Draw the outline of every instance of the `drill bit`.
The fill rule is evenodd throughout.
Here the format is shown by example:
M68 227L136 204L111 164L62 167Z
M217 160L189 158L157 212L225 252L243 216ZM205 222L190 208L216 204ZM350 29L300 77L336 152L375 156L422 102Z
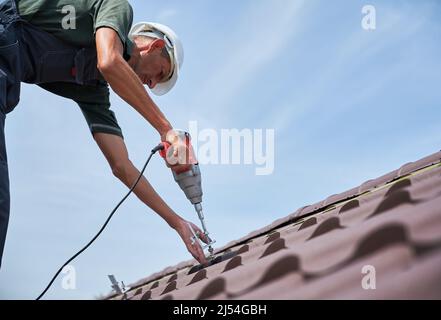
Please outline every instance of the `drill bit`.
M210 259L213 259L214 257L214 250L212 246L213 243L216 243L209 237L209 233L206 226L203 213L202 207L201 203L198 203L194 205L196 211L201 222L202 227L204 234L207 237L208 241L208 245L207 243L209 254L210 252Z

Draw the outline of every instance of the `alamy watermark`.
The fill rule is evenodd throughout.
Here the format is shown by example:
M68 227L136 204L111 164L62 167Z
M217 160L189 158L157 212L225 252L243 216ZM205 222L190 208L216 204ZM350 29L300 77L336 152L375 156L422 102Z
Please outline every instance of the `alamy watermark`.
M376 270L374 266L370 265L366 265L362 267L361 273L364 275L361 282L361 285L364 290L375 290L376 288Z
M63 268L63 269L61 273L64 274L64 275L61 281L61 285L64 290L75 290L76 288L76 270L74 266L72 265L68 265Z
M217 130L212 128L208 128L200 129L197 121L190 121L187 132L191 138L191 144L192 148L189 148L188 134L181 130L172 130L167 133L166 140L171 144L171 148L167 149L166 156L167 162L171 165L192 163L195 159L199 164L228 165L255 165L255 175L269 175L274 172L275 134L275 129L252 129L246 128L240 129L234 128Z
M245 165L255 165L255 175L271 175L274 171L275 137L275 129L255 129L246 128L240 129L234 128L217 130L210 128L199 129L197 121L189 121L189 132L192 138L192 144L198 160L200 164Z
M369 31L377 30L376 29L376 8L372 5L365 5L364 7L363 5L361 12L363 16L361 22L361 26L364 30Z
M72 5L66 5L62 8L61 12L65 15L61 21L61 24L62 28L66 30L71 29L76 29L76 10L74 6Z

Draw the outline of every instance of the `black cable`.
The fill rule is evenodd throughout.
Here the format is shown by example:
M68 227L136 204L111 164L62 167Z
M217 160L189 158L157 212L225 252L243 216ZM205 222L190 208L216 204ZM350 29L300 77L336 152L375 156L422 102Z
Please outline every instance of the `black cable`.
M100 235L104 230L116 211L120 206L128 197L131 194L143 175L143 174L153 155L158 151L163 149L165 147L161 144L152 149L150 154L139 175L137 179L126 195L122 199L112 211L107 219L104 224L99 231L86 246L85 246L68 260L65 262L55 274L52 279L44 290L35 300L40 300L48 290L51 286L57 277L61 272L64 268L66 266L87 249Z

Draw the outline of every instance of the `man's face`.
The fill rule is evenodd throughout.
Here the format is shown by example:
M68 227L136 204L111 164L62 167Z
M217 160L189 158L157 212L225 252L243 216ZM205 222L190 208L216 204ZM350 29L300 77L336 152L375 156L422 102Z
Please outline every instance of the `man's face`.
M153 45L147 49L140 52L140 59L134 68L135 72L141 80L143 84L148 85L151 89L155 87L157 83L160 83L166 81L168 76L170 73L171 64L168 58L164 57L161 53L163 46L164 42L160 40L156 45Z

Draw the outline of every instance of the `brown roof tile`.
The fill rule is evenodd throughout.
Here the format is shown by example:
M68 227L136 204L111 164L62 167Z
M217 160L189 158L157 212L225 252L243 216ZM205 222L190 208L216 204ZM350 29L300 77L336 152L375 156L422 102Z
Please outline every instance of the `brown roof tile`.
M225 246L216 250L217 256L210 266L203 268L192 261L187 261L159 272L132 285L132 290L116 299L276 299L376 299L441 298L441 153L439 152L421 160L407 164L396 170L377 179L370 180L353 189L330 197L313 205L303 207L287 217L276 220L271 224ZM367 266L375 266L376 280L376 290L367 290L362 288L363 270Z

